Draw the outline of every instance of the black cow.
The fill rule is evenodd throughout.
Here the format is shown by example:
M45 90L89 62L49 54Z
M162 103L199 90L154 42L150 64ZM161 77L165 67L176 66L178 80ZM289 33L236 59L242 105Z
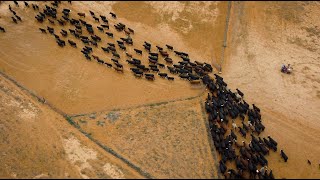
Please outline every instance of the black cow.
M6 29L0 26L0 31L5 32L7 32L4 30Z
M25 0L24 2L25 6L28 7L29 7L29 5Z
M14 4L19 7L19 5L17 1L14 1Z
M118 63L118 60L111 58L111 59L114 63Z
M70 40L68 40L69 44L72 46L76 48L77 47L76 43Z
M66 22L60 19L58 20L57 20L60 25L64 26L66 23Z
M13 22L17 24L17 20L13 17L11 17L13 21Z
M119 44L120 49L124 50L125 52L126 48L124 45L123 45Z
M108 48L102 47L100 48L105 52L109 53L110 52Z
M173 62L173 60L171 58L167 57L165 57L164 60L168 63L172 64Z
M170 80L174 80L174 77L171 77L167 76L167 79Z
M61 31L60 34L65 37L67 36L67 32L63 31Z
M150 52L151 48L151 46L149 46L145 44L143 45L146 50Z
M112 14L111 15L115 20L117 18L116 14L111 12L108 14Z
M106 25L102 24L101 27L109 29L109 25Z
M134 51L138 54L142 55L142 51L137 49L134 49Z
M283 150L279 150L282 152L280 153L282 158L283 158L286 163L288 159L288 158L286 154L285 154Z
M53 20L49 19L48 20L51 24L55 24Z
M40 29L42 33L46 33L46 30L42 28L39 28L39 31Z
M109 37L113 38L113 33L107 32L106 33Z
M128 57L132 58L133 56L127 52L126 53L127 57Z
M133 34L134 34L134 30L130 28L128 28L129 31Z
M90 41L91 45L94 45L96 48L98 45L96 41L95 41Z
M97 61L98 63L102 64L106 63L104 61L98 58Z
M17 15L14 16L20 21L22 21L21 17L20 17Z
M76 13L81 17L85 17L85 13Z
M91 60L91 57L87 54L85 54L85 56L87 60Z
M166 78L168 76L167 73L158 73L159 76L163 78Z
M173 50L173 47L169 45L166 44L166 47L171 50Z
M276 146L277 146L277 142L269 136L267 136L269 139L270 143L271 143Z
M101 31L102 32L104 32L104 29L101 27L97 26L97 29Z
M158 50L158 51L162 51L164 49L162 47L156 46Z
M145 73L145 78L149 80L154 80L155 78L153 74L149 74Z
M96 17L92 17L94 18L96 22L101 22L98 20L100 19Z
M111 68L112 66L112 64L106 62L104 63L108 66L107 67Z

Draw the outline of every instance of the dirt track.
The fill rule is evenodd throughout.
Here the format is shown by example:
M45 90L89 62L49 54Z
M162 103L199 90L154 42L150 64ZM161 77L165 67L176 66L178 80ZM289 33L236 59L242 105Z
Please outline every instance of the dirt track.
M225 61L222 75L232 90L238 88L245 93L245 100L251 104L255 103L262 111L262 118L267 130L262 135L270 135L278 141L280 148L285 150L290 159L287 164L280 159L279 153L272 153L268 159L276 178L320 178L320 142L318 136L320 132L320 76L319 52L320 25L318 20L320 3L316 2L297 2L293 3L279 2L233 2L232 7ZM190 97L199 94L204 88L191 88L189 83L178 79L174 82L169 82L159 78L154 82L136 79L127 71L122 75L91 62L87 62L79 52L69 47L59 48L52 38L39 32L37 28L42 26L33 19L34 11L23 8L17 11L20 16L26 19L23 23L16 25L10 22L7 7L8 2L0 3L0 25L4 25L9 31L0 35L0 70L11 76L22 84L45 98L56 106L68 113L77 114L113 109ZM93 10L98 13L113 11L119 16L119 20L136 30L137 43L140 47L144 40L163 46L166 42L178 49L188 51L192 59L209 62L220 60L226 9L226 2L74 2L71 9L84 11ZM125 133L126 137L131 134L134 139L143 138L135 143L129 143L122 147L111 141L115 139L124 144L129 139L122 137L122 130L97 125L96 121L88 123L84 128L87 132L98 131L92 135L122 153L130 160L144 167L157 177L216 177L216 172L205 156L197 153L188 138L196 136L193 131L180 138L189 146L182 149L172 148L174 143L152 141L147 138L157 139L170 119L166 119L165 124L157 125L145 123L135 125L136 131ZM184 108L189 102L170 103L160 110L161 114L142 108L121 113L128 115L137 114L147 122L151 116L165 114L172 115L173 123L168 137L175 137L176 130L183 119ZM177 169L167 170L178 160L182 160L190 155L195 159L187 159L193 162L198 158L200 165L196 172L190 171L183 174ZM1 168L0 177L33 177L46 171L40 168L35 174L23 167L25 173L17 174L15 170ZM193 143L208 150L208 143L204 139L204 124L201 125L200 137ZM291 63L295 71L290 75L281 74L279 70L282 63ZM1 111L6 119L1 120L2 127L11 127L7 123L12 116L11 107L5 106L7 112ZM137 173L119 162L119 166L130 170L123 170L125 177L140 177ZM31 131L40 137L46 134L46 125L39 124L39 131ZM85 175L92 177L106 177L97 175L103 165ZM166 152L158 156L148 153L159 152L164 144L170 147ZM143 140L150 140L147 147L130 155L135 148L146 146ZM154 159L172 157L162 166ZM200 106L191 107L195 112L194 117L200 118ZM73 177L85 177L72 168L69 173ZM24 146L13 140L8 145L18 149ZM194 164L182 163L181 168L193 169ZM2 159L12 168L17 161ZM47 109L45 115L51 121L55 118ZM65 177L63 174L52 173L47 177ZM43 141L35 138L35 146L42 146ZM63 140L59 140L61 151L68 152L68 148L62 148ZM185 129L193 130L194 124L185 124ZM16 153L9 156L19 159L24 158ZM12 131L3 131L2 137L6 137ZM30 130L22 132L20 136L28 135ZM179 156L173 159L173 152L179 152ZM143 128L151 131L152 127L156 130L149 132L142 132ZM120 119L122 126L129 119ZM7 97L3 94L0 99L7 101ZM104 57L102 51L97 51L98 55ZM25 115L19 119L28 119L29 115ZM155 117L155 121L161 121L162 117ZM311 166L307 164L307 158L312 162ZM50 128L58 125L49 123ZM21 124L10 128L19 128ZM29 148L32 153L36 148ZM133 123L139 119L132 118ZM73 128L66 126L67 131ZM39 163L39 167L47 166ZM26 167L32 162L27 161ZM59 166L63 169L67 165ZM60 119L62 124L67 123ZM30 19L26 18L31 13Z

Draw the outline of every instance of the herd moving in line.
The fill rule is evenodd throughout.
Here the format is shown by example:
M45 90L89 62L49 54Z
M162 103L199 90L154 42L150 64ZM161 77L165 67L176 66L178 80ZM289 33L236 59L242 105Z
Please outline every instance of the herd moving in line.
M41 12L38 5L32 4L34 11L39 11L35 18L39 23L43 24L46 21L51 24L45 28L40 27L39 30L43 33L53 35L57 43L61 47L65 47L67 41L73 48L78 48L80 42L84 46L80 51L89 62L93 59L98 63L114 69L119 72L124 72L124 65L121 61L122 58L126 58L125 62L126 62L131 66L130 69L136 77L144 77L149 80L155 80L155 73L157 73L159 77L174 81L174 77L162 71L167 67L168 71L172 74L178 74L181 79L189 80L193 84L197 84L201 83L201 78L205 75L212 72L214 68L209 64L197 61L191 62L188 54L180 51L175 51L173 47L167 44L165 46L168 51L156 44L157 52L152 52L152 47L155 47L151 43L144 41L143 48L146 52L138 48L133 48L135 55L128 53L129 46L134 46L134 42L132 37L136 33L133 29L120 22L113 25L116 32L120 34L124 32L125 37L120 37L120 40L115 40L114 37L115 32L112 32L110 22L118 20L116 14L111 12L110 13L112 20L103 15L96 16L96 13L89 11L90 14L97 26L89 23L83 19L89 18L82 12L74 13L72 14L78 18L71 18L71 10L66 8L62 9L60 18L57 9L61 3L60 1L54 1L50 5L46 5ZM104 48L101 44L101 50L110 55L109 60L105 60L93 54L101 43L103 37L98 36L96 30L100 33L104 33L108 41L110 40ZM75 28L63 29L58 33L62 34L60 36L53 26L58 25L64 27L68 24ZM133 56L142 56L143 53L148 53L148 65L144 64L140 58ZM169 55L173 53L182 59L176 64L174 64L173 59ZM9 10L16 15L16 13L9 4ZM79 41L78 43L71 39L72 35ZM29 5L26 1L24 6L29 7ZM19 6L18 2L14 1L16 5ZM67 2L71 5L71 0ZM122 51L117 50L117 46ZM164 63L160 63L161 59ZM86 37L85 33L89 34Z
M180 78L188 80L192 83L198 83L203 82L209 91L205 104L205 109L208 114L209 124L213 142L216 149L220 155L219 166L220 172L227 178L245 178L245 177L262 179L267 178L274 179L273 171L267 168L269 163L265 156L268 156L270 150L277 151L278 144L274 139L269 136L261 138L259 135L266 128L262 123L260 109L256 106L250 107L243 98L244 95L238 88L236 93L231 92L227 85L219 75L215 74L215 80L211 78L208 74L213 71L211 65L197 61L191 62L188 54L180 51L175 51L173 47L167 44L165 45L168 52L156 44L157 52L152 52L152 47L151 43L144 41L143 47L144 51L138 48L133 48L136 56L142 56L143 53L148 53L148 66L144 65L141 60L126 51L134 44L133 38L135 31L124 24L119 22L113 25L118 34L124 32L125 37L121 37L116 43L122 52L118 52L115 43L108 42L106 47L100 46L105 53L112 55L109 62L93 54L94 51L102 41L101 37L95 34L96 30L105 34L109 41L114 39L114 32L111 31L110 23L106 16L100 15L97 17L95 13L89 10L89 12L95 23L100 23L96 28L83 19L87 18L86 14L80 12L75 14L80 19L70 18L71 9L63 8L61 18L58 18L58 7L61 1L55 1L50 5L45 5L41 13L38 5L32 4L33 11L39 11L35 18L38 22L43 24L47 20L53 26L57 25L64 26L69 23L76 28L60 31L62 38L58 35L53 27L39 28L42 33L49 33L54 36L58 45L62 47L66 46L66 41L62 39L68 37L67 41L73 48L78 48L78 44L69 36L73 36L81 42L85 46L80 50L88 61L94 59L99 63L113 69L119 72L123 72L124 65L121 62L121 56L125 56L127 64L132 66L130 69L136 77L144 77L149 80L154 80L156 76L149 71L157 72L158 76L174 81L174 77L170 77L167 73L161 72L160 69L168 69L171 74L179 74ZM13 13L12 20L15 23L22 22L22 20L9 4L9 10ZM172 52L183 60L173 65L173 59L169 56ZM248 136L252 138L249 143L237 141L239 135L246 139ZM228 161L235 163L236 170L226 166ZM280 150L281 157L287 162L288 158L284 151ZM111 18L116 21L117 18L116 14L110 12ZM6 32L5 28L0 26L0 31ZM241 127L236 120L240 118L241 122ZM15 5L19 7L18 1L14 1ZM159 62L162 57L164 64ZM25 6L29 7L28 3L24 2ZM85 29L89 35L84 35ZM68 1L70 5L72 1Z

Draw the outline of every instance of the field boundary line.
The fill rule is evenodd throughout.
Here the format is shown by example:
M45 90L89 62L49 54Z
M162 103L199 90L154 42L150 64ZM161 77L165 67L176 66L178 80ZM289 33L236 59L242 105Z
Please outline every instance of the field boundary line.
M106 112L118 111L127 110L135 109L143 107L153 106L157 106L170 103L183 101L188 100L196 99L197 98L202 96L206 92L206 88L204 88L198 95L185 98L176 99L167 101L163 101L152 103L150 103L138 105L127 107L119 108L109 109L101 110L94 112L89 113L75 114L70 114L70 117L74 117L85 116L95 114Z
M206 128L207 135L208 141L210 148L212 156L213 157L217 175L216 179L220 179L222 178L221 176L221 172L219 171L219 167L218 162L217 153L215 149L214 143L213 142L212 137L208 120L206 110L205 112L205 108L202 101L198 102L200 103L201 109L201 114L203 118Z
M132 163L128 160L124 158L112 149L108 147L103 145L98 141L94 139L88 134L79 127L68 115L61 110L55 107L55 106L48 102L44 100L44 98L38 95L32 91L25 87L19 83L14 79L0 70L0 74L5 78L17 86L17 87L26 92L34 98L35 98L40 102L43 104L49 105L48 106L49 108L55 112L63 116L67 121L67 122L83 134L90 140L96 144L107 152L119 159L139 173L141 175L149 179L155 178L152 176L148 173L144 171L140 168Z

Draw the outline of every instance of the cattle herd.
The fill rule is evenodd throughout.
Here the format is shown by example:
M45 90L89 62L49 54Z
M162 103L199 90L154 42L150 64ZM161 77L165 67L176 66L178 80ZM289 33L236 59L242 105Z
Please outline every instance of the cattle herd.
M187 53L174 50L172 46L166 44L164 48L157 45L155 46L145 40L141 48L138 47L134 48L134 42L133 38L135 31L124 24L120 22L114 23L117 19L117 15L111 11L109 14L111 16L108 20L107 16L99 15L92 11L88 11L91 17L87 17L85 12L72 13L70 9L62 8L61 13L57 10L62 1L54 1L50 5L46 5L41 9L37 4L32 4L33 10L37 12L35 19L38 23L43 25L47 22L49 24L44 27L39 27L40 32L54 36L56 42L60 47L64 47L68 44L74 48L78 48L80 42L83 47L80 51L86 59L90 61L94 60L98 63L122 73L124 72L124 61L128 64L134 76L138 78L144 77L149 80L155 80L155 73L162 78L174 81L174 77L163 71L166 69L173 75L177 74L182 79L188 80L193 84L199 84L203 76L213 71L212 65L196 61L192 62ZM100 47L104 54L110 56L105 59L93 54ZM9 4L9 9L16 17L11 17L16 24L21 19ZM144 64L141 58L143 53L148 53L148 64ZM170 53L182 59L176 65L170 55ZM105 39L108 41L103 47L101 39ZM134 53L131 55L127 49L132 48ZM123 37L115 39L115 33ZM57 25L62 28L60 32L57 32ZM29 7L29 3L25 2L25 7ZM14 1L18 8L19 2ZM4 27L0 27L0 30L5 31ZM69 25L73 28L64 28ZM89 24L90 18L93 23ZM156 52L151 50L156 48ZM68 1L70 5L72 1ZM113 26L110 25L113 21Z
M162 71L167 68L171 75L178 74L180 78L188 80L192 83L203 83L207 88L209 92L205 104L205 108L208 115L210 129L214 146L219 154L219 169L225 178L274 178L272 170L268 169L268 161L265 157L269 155L269 151L278 151L277 143L273 138L269 136L261 138L260 133L266 128L263 124L259 108L253 104L251 108L243 98L244 95L238 88L234 94L227 86L222 77L214 73L215 79L208 76L213 70L210 64L204 63L197 61L192 62L187 53L174 50L173 46L166 44L165 47L155 46L145 40L142 49L138 47L133 48L134 44L133 37L136 32L131 28L121 22L115 23L112 27L110 22L116 22L118 16L114 13L110 12L110 19L103 15L97 15L94 11L89 11L89 17L83 12L74 13L69 9L63 8L59 16L58 8L61 4L61 1L55 1L41 8L35 4L31 4L33 9L38 14L34 17L40 26L47 22L51 24L44 27L38 27L41 33L53 35L59 47L66 47L66 40L72 48L78 49L80 45L84 47L80 51L87 60L92 61L93 58L98 63L119 72L124 73L124 66L123 61L127 63L134 76L138 78L144 77L148 80L155 80L155 75L172 81L175 78ZM22 20L9 4L9 10L13 15L11 18L14 23L22 22ZM110 55L108 60L97 56L93 53L98 49L99 45L102 51ZM148 65L142 63L141 57L143 53L147 53L148 57ZM55 26L60 26L63 28L68 24L75 28L64 29L57 33ZM182 59L177 64L174 64L170 53ZM287 162L288 158L282 149L280 152L281 157ZM238 142L239 136L245 140L248 136L250 142ZM102 46L102 39L105 38L109 41L106 46ZM124 36L115 41L115 33L117 33ZM94 25L86 21L91 15ZM129 47L135 51L131 55L128 51ZM97 31L104 34L104 37L98 36ZM5 28L0 26L0 31L6 32ZM19 3L14 1L15 6L19 8ZM25 7L29 8L29 4L24 2ZM67 4L72 5L71 0ZM156 52L151 50L156 48ZM228 163L231 167L226 167Z
M270 151L276 152L278 143L273 138L268 135L267 137L259 137L262 131L264 131L265 127L262 123L262 120L259 107L252 103L252 107L243 99L244 95L238 88L235 93L228 89L226 84L221 76L215 74L215 79L211 78L206 74L202 79L203 83L206 85L209 91L205 104L205 108L208 115L209 125L214 145L218 153L220 154L219 167L220 172L227 178L245 178L274 179L273 171L267 168L269 163L265 156L269 155ZM286 163L288 158L281 148L280 155ZM245 141L239 142L239 135L244 140L246 140L248 136L250 143L246 143ZM234 165L235 169L226 166L227 162L230 166Z

